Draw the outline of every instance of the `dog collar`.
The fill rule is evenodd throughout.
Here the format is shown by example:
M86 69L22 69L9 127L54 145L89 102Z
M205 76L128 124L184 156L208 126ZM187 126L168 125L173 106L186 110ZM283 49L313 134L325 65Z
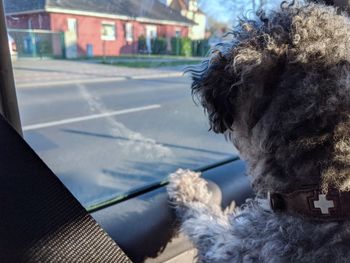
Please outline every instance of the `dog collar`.
M297 214L314 220L323 221L337 221L350 220L350 192L341 192L332 188L325 194L319 189L303 189L288 193L281 193L275 192L269 194L269 197L271 209L275 212L285 212L293 214Z

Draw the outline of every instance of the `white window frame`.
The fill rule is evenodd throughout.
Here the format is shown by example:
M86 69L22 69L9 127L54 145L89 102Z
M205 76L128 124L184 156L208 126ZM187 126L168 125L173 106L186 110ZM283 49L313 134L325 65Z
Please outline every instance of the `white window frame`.
M78 23L76 18L67 18L67 30L68 32L72 32L76 34L79 32L77 32L78 30Z
M129 22L125 24L125 35L126 41L133 41L134 37L134 25L131 23Z
M112 41L116 40L116 35L117 29L116 31L116 26L115 22L107 21L102 21L101 24L101 39L107 41ZM105 26L109 27L113 26L114 31L113 34L109 35L105 35L104 32L105 34L104 28Z
M152 39L157 38L158 29L156 25L146 25L146 43L148 52L151 53L152 51Z

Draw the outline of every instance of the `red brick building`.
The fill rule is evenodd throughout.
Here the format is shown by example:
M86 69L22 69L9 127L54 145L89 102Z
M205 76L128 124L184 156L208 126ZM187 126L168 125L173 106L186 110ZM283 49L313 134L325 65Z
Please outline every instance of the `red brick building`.
M134 53L138 53L138 39L145 36L148 52L151 48L151 39L155 37L164 37L168 39L175 36L188 37L189 27L195 23L179 13L156 0L25 0L5 0L8 28L13 29L31 29L48 30L56 32L65 32L65 38L66 52L68 57L85 56L89 55L100 56L105 55L109 56Z

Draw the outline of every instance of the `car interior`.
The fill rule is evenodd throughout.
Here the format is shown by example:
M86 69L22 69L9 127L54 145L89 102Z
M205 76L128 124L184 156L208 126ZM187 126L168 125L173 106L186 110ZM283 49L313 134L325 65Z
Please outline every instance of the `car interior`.
M166 178L88 207L84 207L37 154L24 139L20 118L19 105L16 95L16 88L12 64L10 47L3 2L0 0L0 102L0 135L1 154L0 165L0 200L0 262L149 262L195 262L196 252L193 246L183 235L179 234L177 222L166 192ZM223 208L228 207L233 200L239 205L253 195L248 179L245 174L245 164L237 157L230 157L198 168L205 178L212 182L211 189L220 200Z

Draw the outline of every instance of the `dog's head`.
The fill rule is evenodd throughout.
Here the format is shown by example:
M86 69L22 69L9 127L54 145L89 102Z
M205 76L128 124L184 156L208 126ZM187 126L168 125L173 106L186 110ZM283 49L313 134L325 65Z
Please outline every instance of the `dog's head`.
M193 92L207 112L212 131L226 134L240 152L242 158L247 160L249 173L252 177L253 185L258 192L264 193L268 190L286 191L296 189L303 185L320 184L325 190L331 186L343 190L350 190L350 20L344 15L338 15L334 8L321 5L311 4L283 6L277 11L267 16L261 15L257 21L242 21L239 28L232 33L233 40L219 45L213 50L211 56L200 68L192 69L193 82L192 87Z

